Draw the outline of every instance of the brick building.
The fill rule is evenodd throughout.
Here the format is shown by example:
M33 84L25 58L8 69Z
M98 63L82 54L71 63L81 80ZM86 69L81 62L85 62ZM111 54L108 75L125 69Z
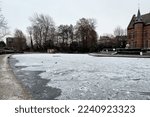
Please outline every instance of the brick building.
M9 37L7 38L6 39L6 46L7 48L19 51L21 51L25 50L27 45L26 44L26 39L20 38Z
M128 37L128 43L130 48L137 48L141 49L142 48L146 48L144 49L150 48L150 13L142 15L141 14L139 9L137 15L138 16L134 15L133 16L131 20L127 29Z

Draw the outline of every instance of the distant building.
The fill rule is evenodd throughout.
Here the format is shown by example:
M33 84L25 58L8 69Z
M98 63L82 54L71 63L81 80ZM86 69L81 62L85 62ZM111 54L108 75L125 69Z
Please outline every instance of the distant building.
M6 39L6 46L7 48L16 50L21 51L25 50L27 46L26 43L26 39L20 38L9 37L7 38Z
M14 38L10 37L9 37L7 38L6 39L6 44L8 48L14 48Z
M137 15L138 16L134 15L133 16L130 22L127 30L128 36L128 43L130 48L140 48L138 49L145 48L150 48L150 13L142 15L141 14L139 9Z

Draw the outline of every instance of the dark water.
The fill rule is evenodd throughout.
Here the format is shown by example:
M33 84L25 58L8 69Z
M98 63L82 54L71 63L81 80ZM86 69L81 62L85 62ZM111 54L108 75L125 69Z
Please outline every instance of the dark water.
M14 65L17 63L17 60L13 58L10 58L9 61L9 63L14 72L14 73L16 77L20 82L23 86L24 87L28 90L31 95L33 100L53 100L57 97L61 95L61 91L60 89L46 86L47 84L50 80L42 79L40 78L39 74L45 71L30 71L20 70L26 66L23 67L19 66L19 67Z

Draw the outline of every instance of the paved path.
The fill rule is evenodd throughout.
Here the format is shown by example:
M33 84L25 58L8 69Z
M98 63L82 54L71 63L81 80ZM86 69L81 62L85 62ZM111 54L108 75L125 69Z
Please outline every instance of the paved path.
M29 95L17 80L15 77L13 72L8 63L7 58L10 56L8 55L0 55L0 99L3 100L24 100L31 99Z

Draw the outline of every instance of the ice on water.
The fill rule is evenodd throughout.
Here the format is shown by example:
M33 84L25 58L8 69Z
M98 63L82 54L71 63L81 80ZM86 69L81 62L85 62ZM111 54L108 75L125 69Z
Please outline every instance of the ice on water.
M50 80L47 86L54 87L58 88L62 90L62 94L56 99L150 99L150 63L150 59L146 58L116 58L110 57L106 58L89 56L88 54L22 54L18 55L13 55L13 59L14 58L18 60L17 66L27 66L21 70L34 71L44 71L40 74L41 78Z

